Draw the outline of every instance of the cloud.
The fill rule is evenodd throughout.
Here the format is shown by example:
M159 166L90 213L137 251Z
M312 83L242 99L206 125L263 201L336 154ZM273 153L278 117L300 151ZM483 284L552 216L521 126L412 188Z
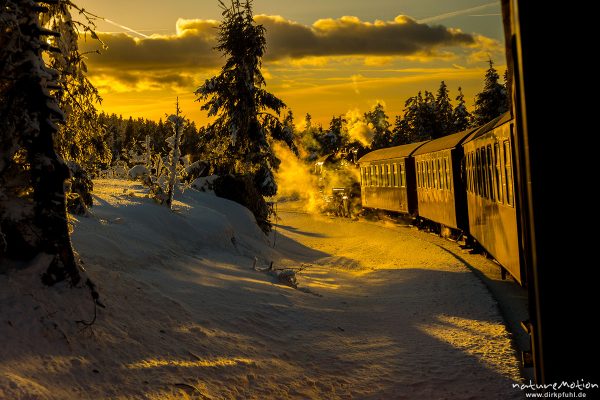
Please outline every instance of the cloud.
M463 62L475 62L502 47L495 40L439 25L431 26L402 15L390 21L365 22L356 17L347 16L336 19L319 19L311 25L301 24L279 16L259 15L254 19L266 29L267 50L265 56L265 66L272 67L324 68L359 62L365 67L379 67L400 60L423 63L435 60L455 61L464 56ZM92 41L81 38L80 49L84 52L88 52L90 76L101 84L103 90L115 92L154 90L168 87L191 92L207 78L219 70L225 59L216 49L219 21L196 19L177 19L175 33L167 35L155 34L148 37L134 37L127 33L98 33L107 47L100 55L93 53L98 46ZM355 79L351 83L355 93L360 93L359 80Z
M429 54L434 55L438 49L445 47L474 45L476 41L473 35L438 25L433 27L419 23L407 16L398 16L392 21L364 22L357 18L348 16L337 19L320 19L311 26L303 25L278 16L257 15L254 20L266 28L267 45L266 60L274 61L289 58L295 59L328 56L361 55L370 56L412 56ZM176 33L172 35L154 35L144 38L133 37L126 33L112 34L104 33L99 35L109 48L100 55L90 54L91 63L99 67L125 67L136 70L162 69L174 67L183 68L214 68L222 63L222 56L215 49L219 22L214 20L191 20L179 19L176 24ZM80 45L83 51L94 51L94 43L82 41Z
M114 34L99 33L98 35L108 48L99 55L95 54L88 55L92 64L97 67L104 68L121 68L125 67L132 70L158 70L175 67L180 68L215 68L219 63L219 56L213 49L216 43L217 21L184 20L178 19L176 27L178 32L174 35L153 35L147 38L137 38L124 33ZM90 41L80 41L80 48L84 51L94 51L96 44Z
M266 27L268 48L265 56L267 60L277 60L285 58L297 58L321 56L363 55L368 56L404 56L430 54L434 55L439 48L446 47L471 45L475 43L474 36L455 29L449 29L440 25L432 26L422 24L407 16L399 15L392 21L365 22L356 17L346 16L336 19L321 19L309 26L303 25L277 16L257 15L254 20Z

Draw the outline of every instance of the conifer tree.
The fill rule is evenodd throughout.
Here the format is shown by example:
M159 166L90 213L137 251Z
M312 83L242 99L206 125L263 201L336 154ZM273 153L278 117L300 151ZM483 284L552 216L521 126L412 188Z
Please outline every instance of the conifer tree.
M90 172L96 171L101 165L109 164L111 157L111 152L105 139L105 129L100 122L96 105L102 103L98 91L88 79L85 56L78 51L78 40L83 37L87 40L91 39L97 41L101 49L105 47L93 30L95 26L94 22L96 18L71 2L67 1L49 2L49 12L42 14L42 22L44 27L58 33L60 36L49 36L46 41L52 46L60 50L47 53L48 63L51 68L57 71L60 77L57 81L58 89L54 93L59 106L65 115L65 122L61 124L55 137L55 147L61 157L67 161L70 166ZM80 17L84 22L73 20L70 9L77 11Z
M435 129L432 133L432 137L435 138L447 135L451 133L453 128L452 124L453 108L450 100L448 88L444 81L441 81L435 101L435 113L437 121Z
M394 126L392 132L392 146L397 146L412 143L418 141L416 138L414 138L410 127L406 119L402 118L403 117L399 115L395 117L395 121Z
M166 206L171 209L174 196L174 188L177 181L177 167L179 163L181 155L180 148L181 135L184 121L184 118L180 114L179 102L177 98L176 107L176 113L169 116L167 119L173 130L173 135L168 138L167 142L171 150L169 154L168 161L169 176L168 180Z
M371 147L373 149L385 148L390 146L392 142L392 133L390 129L389 117L386 115L384 107L381 103L377 103L373 109L364 114L365 120L372 128L374 133Z
M319 145L319 153L321 156L335 153L348 143L348 136L344 129L345 119L341 116L333 116L328 131L317 130L315 133L315 138Z
M475 125L479 126L486 123L508 111L508 105L506 88L499 81L499 76L496 70L493 66L493 62L490 58L489 63L489 67L485 75L483 91L476 95L475 104L475 109L473 113L474 121Z
M458 88L459 95L455 98L458 103L453 112L452 121L452 132L460 132L467 129L471 124L472 117L470 113L467 109L461 87Z
M39 255L39 262L45 263L46 270L42 277L44 283L50 285L65 280L74 285L82 280L82 268L75 256L69 232L64 184L69 175L69 170L64 160L55 150L55 138L60 124L65 122L65 114L59 107L60 71L46 65L44 60L49 58L48 53L60 53L62 47L50 45L48 37L60 38L58 32L42 27L41 22L53 17L63 17L71 1L4 0L0 9L0 111L0 266L6 258L26 261ZM97 300L93 284L87 278L86 283Z
M207 132L213 149L220 157L219 166L222 171L238 175L247 175L251 176L259 192L266 196L274 195L277 190L273 174L280 162L274 155L270 145L272 139L285 142L292 150L296 151L292 136L279 119L280 112L285 106L284 102L264 89L266 83L261 71L261 64L266 44L264 27L255 23L253 19L252 1L232 0L228 6L221 2L223 20L219 27L217 49L227 57L220 74L207 80L196 92L197 100L204 103L200 109L208 111L208 117L216 117L215 121L208 127Z

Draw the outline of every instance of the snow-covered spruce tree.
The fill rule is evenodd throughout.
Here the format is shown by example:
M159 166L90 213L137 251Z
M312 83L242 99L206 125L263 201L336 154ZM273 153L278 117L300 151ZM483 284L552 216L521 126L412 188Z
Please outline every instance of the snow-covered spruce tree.
M373 109L364 114L365 120L372 128L374 133L371 145L372 150L388 147L392 144L392 133L390 130L391 125L388 120L389 119L385 111L384 107L381 103L377 103Z
M177 179L177 168L179 164L181 156L180 145L182 131L184 123L184 119L180 114L179 102L177 98L176 107L176 113L168 116L167 121L171 126L173 131L173 135L166 139L170 149L168 157L169 166L168 164L169 173L167 189L166 207L172 208L172 204L174 195L174 190Z
M457 104L453 111L452 122L452 132L460 132L467 129L471 126L472 116L470 112L467 109L461 87L459 87L458 90L459 94L456 98Z
M252 1L232 0L227 7L221 0L223 20L219 27L218 44L215 48L226 56L226 61L219 75L209 79L196 91L197 101L203 102L202 109L208 111L208 117L216 117L215 121L206 129L216 162L216 169L222 173L247 176L253 181L259 193L266 196L273 196L277 190L273 174L280 162L273 153L270 144L271 140L279 140L284 142L295 152L297 151L293 141L293 134L285 129L279 118L280 112L286 105L282 101L264 89L266 83L261 72L261 61L265 51L266 44L264 27L253 22Z
M59 36L57 32L43 28L41 14L53 13L48 6L59 5L59 0L36 1L30 0L3 0L0 9L0 223L0 265L7 259L27 261L38 255L47 255L39 259L48 263L42 281L49 285L65 280L74 285L82 280L82 269L74 253L70 239L65 198L64 184L69 175L68 166L55 150L54 138L58 130L57 124L64 122L64 114L59 107L56 93L61 87L57 81L60 77L58 72L44 64L44 54L61 50L49 44L46 38ZM96 298L97 294L92 283L87 278L86 283Z
M437 119L436 128L434 132L432 132L432 138L441 137L452 133L452 122L453 108L450 100L448 88L444 81L441 81L435 100L435 112Z
M335 153L347 144L349 140L348 135L344 128L345 128L346 121L343 116L333 116L328 131L315 131L315 140L317 141L319 148L319 155L322 156Z
M490 58L489 63L489 67L485 75L483 91L477 94L475 100L475 108L473 114L474 120L474 124L478 126L482 125L486 123L508 111L508 99L505 86L499 83L499 76L496 70L493 66L493 62Z
M405 131L405 135L410 138L411 142L416 142L431 139L436 130L437 122L436 107L435 98L431 92L425 91L424 95L420 92L416 95L406 100L404 112L403 125Z
M96 40L101 47L103 44L94 31L94 16L79 8L69 1L53 1L49 6L49 12L43 14L43 26L60 34L60 37L50 36L48 42L61 51L48 53L49 66L60 74L57 82L60 87L55 93L59 106L65 115L65 122L60 126L55 139L55 146L60 155L77 169L81 169L90 173L96 172L100 166L106 167L111 161L111 153L107 143L104 139L106 130L99 120L99 115L96 107L101 101L98 91L87 77L87 67L84 55L78 50L78 39L84 36L86 40ZM73 7L85 22L73 20L70 12Z

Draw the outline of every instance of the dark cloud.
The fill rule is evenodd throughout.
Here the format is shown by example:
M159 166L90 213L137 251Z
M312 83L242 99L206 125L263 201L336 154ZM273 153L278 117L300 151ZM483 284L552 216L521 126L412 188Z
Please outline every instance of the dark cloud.
M175 68L211 68L219 65L219 56L213 49L216 42L216 21L194 21L178 20L177 25L177 34L168 36L162 35L155 35L149 38L135 38L127 34L98 34L107 47L100 55L91 53L88 56L92 65L105 68L126 68L136 70L157 70ZM94 51L98 46L90 40L80 42L80 48L84 51Z
M277 16L258 15L255 20L265 26L267 34L267 51L265 58L272 61L290 58L296 59L313 56L391 56L434 55L439 48L458 46L473 46L477 39L472 35L438 25L434 26L419 23L409 17L399 16L393 21L364 22L355 17L319 20L311 26L302 25ZM134 38L128 34L99 34L108 47L101 55L89 53L91 72L97 74L102 70L105 75L111 70L123 82L135 83L142 80L181 85L190 83L181 72L197 72L203 69L218 68L223 62L222 56L215 50L218 21L206 20L181 20L177 20L177 33L173 35L154 35L149 38ZM81 41L80 46L83 51L92 51L97 48L96 43Z
M331 19L319 20L309 27L286 20L280 17L266 16L256 16L256 21L265 26L267 33L268 50L266 55L268 59L277 60L287 57L298 58L309 56L376 55L388 56L393 55L403 56L433 53L435 49L442 47L472 45L476 42L474 36L455 30L449 29L440 25L432 26L421 24L406 16L398 16L395 20L390 22L378 21L374 23L364 22L355 17L343 17L339 19Z

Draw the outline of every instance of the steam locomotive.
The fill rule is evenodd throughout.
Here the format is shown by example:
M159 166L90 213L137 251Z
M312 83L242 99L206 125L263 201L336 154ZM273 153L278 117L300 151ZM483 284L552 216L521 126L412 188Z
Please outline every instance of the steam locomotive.
M514 123L508 112L481 127L467 130L433 140L372 151L359 159L362 208L383 210L412 215L437 227L440 233L447 235L457 233L466 236L496 259L503 269L503 273L509 272L519 284L523 284L524 273L520 262L513 171L513 139Z

